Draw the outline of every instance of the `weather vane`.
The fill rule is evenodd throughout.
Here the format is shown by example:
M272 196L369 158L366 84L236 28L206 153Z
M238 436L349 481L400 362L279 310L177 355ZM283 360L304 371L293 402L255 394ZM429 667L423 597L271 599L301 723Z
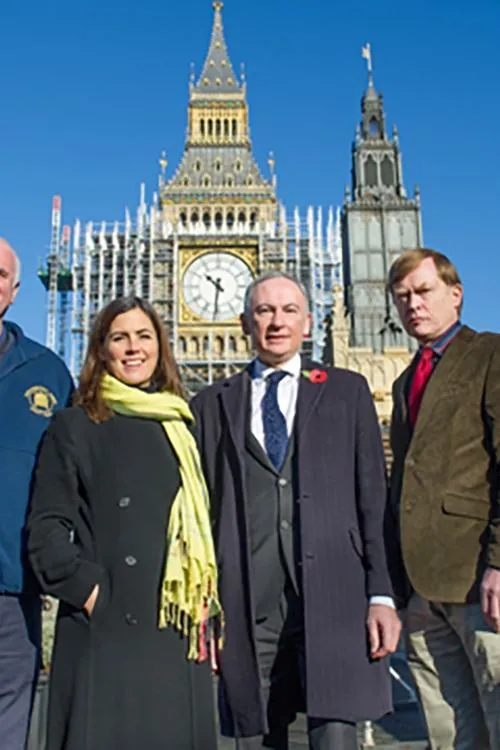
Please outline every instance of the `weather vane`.
M370 80L372 79L372 74L373 70L372 63L372 58L371 47L370 43L366 43L362 48L361 53L363 58L366 59L367 63L368 72Z

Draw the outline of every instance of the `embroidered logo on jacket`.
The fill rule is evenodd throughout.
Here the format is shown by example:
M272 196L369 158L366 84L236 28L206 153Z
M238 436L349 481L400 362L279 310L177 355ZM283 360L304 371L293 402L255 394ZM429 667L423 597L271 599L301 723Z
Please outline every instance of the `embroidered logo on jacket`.
M24 394L28 401L31 410L34 414L48 418L52 417L55 408L58 402L56 398L50 390L43 386L35 385L28 389Z

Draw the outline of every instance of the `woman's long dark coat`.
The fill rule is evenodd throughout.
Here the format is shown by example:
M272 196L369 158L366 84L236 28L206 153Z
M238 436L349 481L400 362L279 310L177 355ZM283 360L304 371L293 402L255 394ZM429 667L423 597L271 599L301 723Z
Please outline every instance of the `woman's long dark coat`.
M365 379L352 372L335 368L327 369L325 382L315 383L302 376L299 387L295 428L298 475L296 489L300 512L301 565L304 606L307 692L307 712L310 716L350 721L375 719L391 710L390 683L387 661L374 662L369 659L366 625L368 598L373 595L392 595L384 550L383 529L386 494L381 436L371 396ZM251 571L247 525L244 451L250 400L250 375L245 371L198 394L192 404L198 419L199 442L212 501L220 579L220 592L226 618L226 641L221 657L222 710L221 714L222 732L245 736L261 735L267 725L262 699L256 656ZM304 370L322 366L304 362Z
M28 527L30 558L43 590L61 599L50 683L49 725L47 750L164 750L215 750L211 675L208 664L196 665L187 662L187 644L172 629L158 630L158 594L162 578L167 524L173 499L180 483L177 461L160 423L116 415L103 424L92 424L80 408L61 411L50 426L41 451ZM94 612L89 619L81 609L96 583L101 588Z

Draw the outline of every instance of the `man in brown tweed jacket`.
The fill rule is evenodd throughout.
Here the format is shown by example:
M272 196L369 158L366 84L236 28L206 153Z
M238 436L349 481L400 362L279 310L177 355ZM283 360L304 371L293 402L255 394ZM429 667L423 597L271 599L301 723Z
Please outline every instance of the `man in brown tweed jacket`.
M446 256L431 250L411 250L400 255L390 270L389 287L405 329L421 345L413 361L395 383L391 439L394 461L392 470L388 525L389 562L400 606L405 607L408 658L422 704L433 750L500 750L500 466L500 335L477 332L459 322L464 294L458 273Z

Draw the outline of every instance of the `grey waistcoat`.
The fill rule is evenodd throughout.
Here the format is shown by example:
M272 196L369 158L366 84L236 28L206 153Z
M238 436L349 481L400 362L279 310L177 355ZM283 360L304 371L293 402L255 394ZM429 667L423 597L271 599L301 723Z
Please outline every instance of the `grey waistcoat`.
M256 439L248 428L246 439L245 460L248 524L250 542L253 588L256 620L260 620L271 614L278 607L287 582L292 584L298 594L297 567L299 554L296 541L298 537L298 522L294 498L294 463L295 442L293 434L290 440L284 465L281 471L277 471Z

